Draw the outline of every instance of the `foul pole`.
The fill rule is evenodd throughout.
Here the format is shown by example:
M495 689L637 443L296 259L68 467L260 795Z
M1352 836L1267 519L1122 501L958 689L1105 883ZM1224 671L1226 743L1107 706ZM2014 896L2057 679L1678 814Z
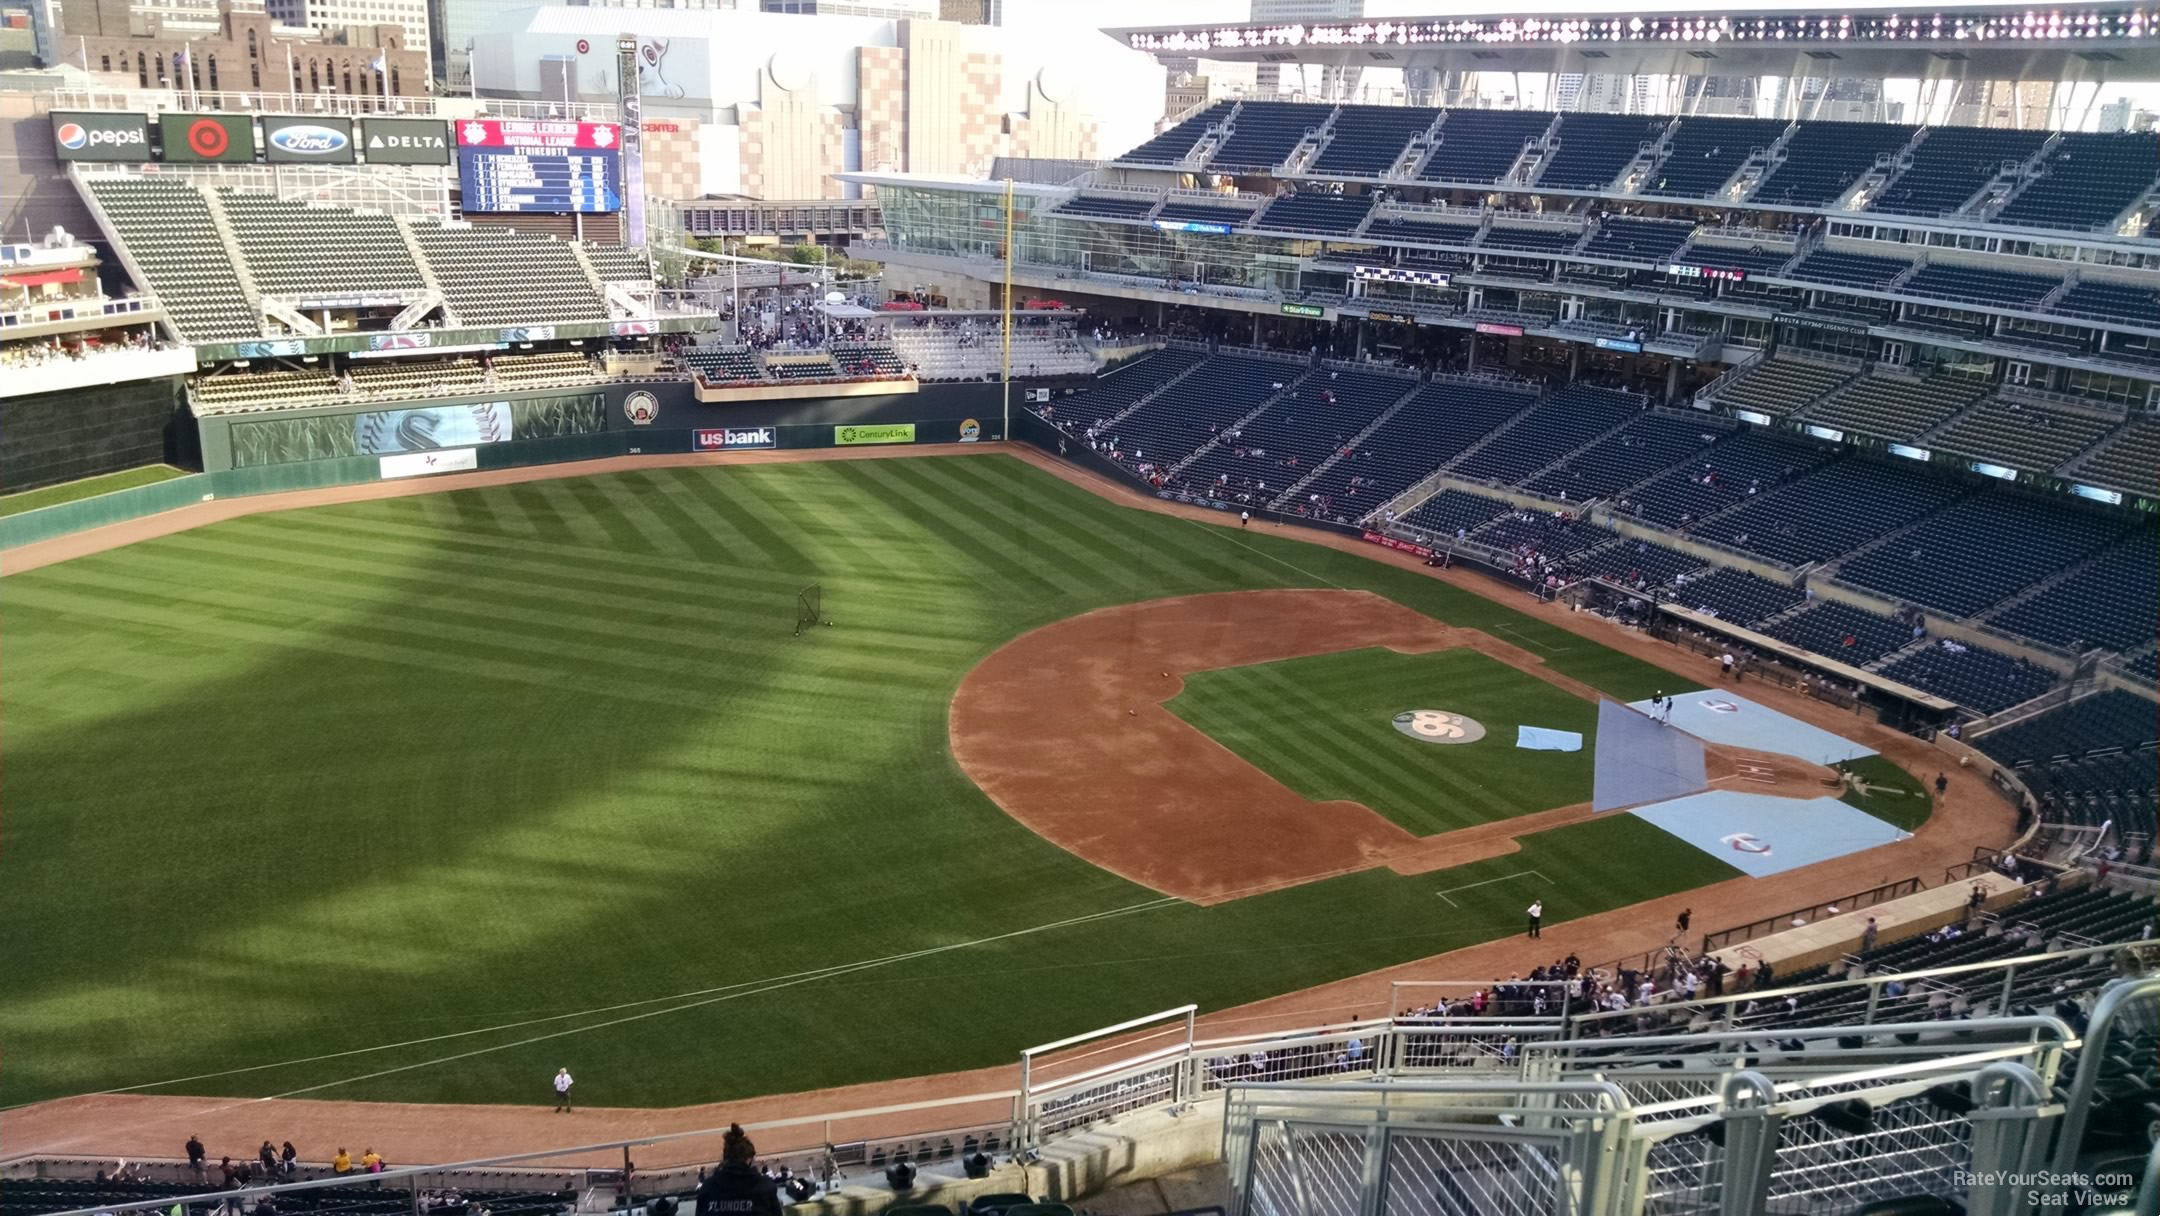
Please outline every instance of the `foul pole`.
M1015 255L1013 244L1014 222L1014 181L1009 177L1004 180L1004 251L1005 257L1002 312L1002 416L1000 440L1010 440L1010 379L1013 330L1012 325L1013 266Z

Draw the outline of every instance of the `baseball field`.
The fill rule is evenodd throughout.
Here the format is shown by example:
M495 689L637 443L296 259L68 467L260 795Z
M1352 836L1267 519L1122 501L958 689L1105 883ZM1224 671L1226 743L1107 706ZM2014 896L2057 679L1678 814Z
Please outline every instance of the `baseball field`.
M1214 1009L1521 931L1521 907L1541 895L1549 924L1734 877L1735 870L1623 814L1525 836L1520 852L1410 875L1380 867L1204 904L1170 897L1061 848L1000 808L954 757L951 709L964 678L1013 639L1084 613L1205 593L1307 588L1370 593L1436 628L1478 632L1566 681L1628 701L1687 681L1449 584L1270 530L1228 530L1123 507L1005 455L658 468L255 515L19 573L0 582L5 819L0 855L0 1105L103 1091L534 1103L562 1064L592 1105L671 1105L1006 1062L1022 1046L1191 1000ZM1595 707L1503 661L1443 648L1416 655L1357 645L1340 653L1189 673L1159 708L1307 799L1356 801L1420 837L1585 800L1590 754L1515 751L1517 725L1589 732ZM1394 713L1431 708L1474 716L1490 733L1470 746L1432 747L1393 728ZM1181 849L1143 801L1119 829L1131 848ZM813 582L829 623L794 637L797 589ZM1064 746L1015 736L996 747Z

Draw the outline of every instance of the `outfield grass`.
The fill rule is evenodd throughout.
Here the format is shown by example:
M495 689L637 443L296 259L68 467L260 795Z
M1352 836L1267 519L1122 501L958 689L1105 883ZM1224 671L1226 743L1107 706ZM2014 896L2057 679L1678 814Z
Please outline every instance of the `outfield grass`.
M1548 876L1547 918L1561 921L1733 876L1731 869L1623 815L1532 837L1518 854L1415 878L1369 872L1204 909L1167 904L1018 827L965 779L946 748L948 699L970 665L1024 630L1107 604L1239 587L1366 587L1440 619L1505 635L1621 701L1685 680L1427 576L1263 531L1233 532L1119 507L1010 458L977 457L643 470L248 517L0 580L6 803L0 831L0 1105L127 1085L181 1093L532 1103L557 1066L571 1065L592 1104L670 1105L1005 1062L1022 1046L1190 1000L1212 1009L1519 931L1525 871ZM795 588L815 580L836 627L792 639ZM1433 892L1498 877L1448 905Z
M1921 780L1878 754L1841 762L1835 767L1854 773L1872 789L1867 793L1849 791L1841 795L1841 800L1908 832L1915 831L1926 822L1932 811L1932 796Z
M0 494L0 516L10 515L164 481L187 475L186 471L167 465L155 464L16 493Z
M1359 802L1420 837L1591 800L1596 706L1472 649L1411 655L1371 648L1191 674L1168 708L1289 788L1315 801L1343 799ZM1458 713L1477 720L1488 732L1474 743L1441 745L1416 741L1394 727L1394 715L1423 708ZM1515 747L1518 724L1581 732L1586 744L1579 753L1525 752Z

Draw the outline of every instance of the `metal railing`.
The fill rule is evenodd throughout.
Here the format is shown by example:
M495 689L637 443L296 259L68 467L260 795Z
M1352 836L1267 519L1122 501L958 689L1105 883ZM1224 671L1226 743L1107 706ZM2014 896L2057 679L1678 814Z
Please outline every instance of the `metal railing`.
M1851 895L1824 901L1785 913L1704 935L1702 953L1708 953L1789 927L1795 918L1811 921L1826 913L1839 914L1873 906L1925 890L1927 885L1918 875L1894 882L1883 884Z

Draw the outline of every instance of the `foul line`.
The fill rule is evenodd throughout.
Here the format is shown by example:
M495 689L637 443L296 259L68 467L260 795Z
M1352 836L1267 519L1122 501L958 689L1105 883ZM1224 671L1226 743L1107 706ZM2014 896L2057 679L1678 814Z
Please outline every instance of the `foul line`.
M1437 896L1449 903L1451 907L1460 907L1449 897L1450 893L1465 891L1478 887L1511 879L1534 875L1549 883L1542 873L1534 869L1445 889L1435 892Z
M1222 526L1208 524L1180 515L1172 516L1237 546L1282 565L1305 577L1339 590L1350 590L1342 585L1303 568L1287 560L1266 552L1236 538L1236 534Z
M1553 653L1564 653L1574 648L1568 646L1556 646L1541 642L1522 634L1513 627L1504 623L1491 626L1491 632L1504 632L1512 636L1522 644Z

